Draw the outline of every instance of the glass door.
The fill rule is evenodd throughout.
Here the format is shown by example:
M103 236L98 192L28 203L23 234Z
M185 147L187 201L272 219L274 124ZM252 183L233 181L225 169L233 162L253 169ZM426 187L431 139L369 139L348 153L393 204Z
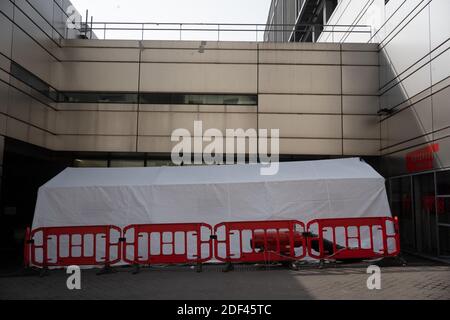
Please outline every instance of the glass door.
M435 176L433 172L429 174L418 175L413 177L414 201L415 232L416 234L416 248L419 253L434 255L438 255L437 240L437 220L435 190Z
M437 213L438 227L439 241L438 245L439 249L439 256L450 257L450 171L445 171L436 173L437 205Z
M414 251L416 250L415 235L415 228L412 197L412 177L404 177L390 180L391 207L393 216L397 216L399 219L399 223L401 242L401 248Z

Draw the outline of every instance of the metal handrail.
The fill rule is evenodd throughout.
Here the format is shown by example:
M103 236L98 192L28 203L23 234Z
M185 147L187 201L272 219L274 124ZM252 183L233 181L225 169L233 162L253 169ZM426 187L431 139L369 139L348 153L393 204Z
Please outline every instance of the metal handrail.
M267 37L268 33L279 34L287 33L289 39L298 34L305 33L332 33L334 42L334 33L346 34L351 33L367 34L370 38L372 35L372 28L368 25L332 25L310 24L258 24L236 23L194 23L190 22L184 23L160 22L96 22L92 21L83 25L79 31L87 38L98 38L96 31L103 31L103 39L107 40L107 32L122 31L141 31L139 36L128 35L119 39L146 40L145 32L157 31L160 32L177 32L180 36L175 40L183 40L183 33L199 33L197 32L210 33L215 32L218 37L214 40L221 41L221 35L228 32L241 33L250 33L256 35L244 40L240 39L233 39L233 41L255 41L257 42L268 41Z
M175 22L103 22L93 22L93 24L100 24L102 25L107 24L111 24L124 25L122 24L131 25L153 24L160 25L206 25L215 26L219 25L226 26L224 25L239 26L263 26L267 27L272 26L286 26L290 27L299 26L328 26L333 27L331 26L354 27L372 27L369 25L342 25L344 24L337 25L325 24L327 25L319 24L288 24L261 24L231 23L195 23L187 22L183 23Z

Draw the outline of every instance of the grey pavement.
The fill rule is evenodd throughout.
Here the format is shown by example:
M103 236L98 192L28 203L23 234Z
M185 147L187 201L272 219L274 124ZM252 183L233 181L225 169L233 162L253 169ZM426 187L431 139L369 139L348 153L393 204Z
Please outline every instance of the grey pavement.
M405 267L397 265L381 266L381 290L368 290L366 284L368 276L366 269L367 265L330 266L320 269L316 266L303 266L297 271L277 267L253 266L237 265L235 271L226 273L222 272L224 266L216 265L205 266L202 273L197 273L189 266L160 267L146 268L136 275L132 275L133 268L118 268L116 273L98 276L96 270L82 270L81 290L69 291L66 286L67 276L63 270L50 271L47 276L0 276L0 299L177 299L199 299L203 300L226 299L249 299L253 300L284 299L390 299L429 299L433 300L450 299L450 266L432 263L412 263Z

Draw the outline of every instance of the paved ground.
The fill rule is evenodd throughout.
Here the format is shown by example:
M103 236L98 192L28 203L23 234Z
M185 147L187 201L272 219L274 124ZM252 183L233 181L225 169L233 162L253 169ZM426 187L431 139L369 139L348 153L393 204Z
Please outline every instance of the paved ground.
M120 268L117 273L99 276L95 270L86 270L82 272L82 291L69 291L66 287L67 275L62 271L53 271L47 276L0 276L0 299L205 299L209 300L220 299L357 299L450 299L450 266L420 261L409 262L407 267L390 264L381 265L382 277L382 290L367 290L367 282L366 265L340 266L334 267L328 266L324 269L304 265L299 271L288 270L276 267L237 266L234 272L222 273L223 266L206 266L201 274L188 267L176 267L143 269L138 275L133 275L130 268Z

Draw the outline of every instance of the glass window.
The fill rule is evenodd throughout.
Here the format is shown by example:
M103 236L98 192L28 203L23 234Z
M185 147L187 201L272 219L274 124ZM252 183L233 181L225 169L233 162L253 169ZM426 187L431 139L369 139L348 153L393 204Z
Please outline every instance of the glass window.
M125 159L121 160L120 159L116 160L111 160L110 163L110 167L145 167L145 161L143 160L129 160Z
M170 166L174 166L173 162L170 160L147 160L147 167L155 167Z
M438 197L437 200L437 209L438 223L450 224L450 198L442 198Z
M140 96L140 102L146 104L181 104L204 105L257 105L258 100L256 95L244 95L222 94L212 94L168 93L142 93Z
M74 166L77 167L82 167L87 168L92 167L90 168L104 167L108 167L108 161L106 160L85 159L84 159L76 159L74 162Z
M127 103L134 104L138 102L137 100L138 94L134 93L97 92L59 92L59 101L66 103L122 103L126 104Z
M140 102L144 104L175 104L170 93L142 93L144 94L140 94ZM182 101L178 102L181 103L181 102Z
M411 249L415 249L415 233L413 209L412 205L411 184L411 177L404 177L406 178L392 179L390 184L391 204L392 214L399 217L399 222L402 247Z
M57 91L48 84L35 75L16 63L12 61L10 69L12 75L19 80L26 84L40 93L45 96L55 101L56 101L58 96Z
M439 195L450 195L450 171L444 171L442 172L438 172L436 173L437 193Z
M141 93L139 96L137 93L115 92L59 92L59 101L67 103L130 103L134 104L139 102L143 104L182 104L205 105L257 105L258 100L256 95L213 94L168 93Z
M435 255L437 252L437 230L436 207L434 174L423 174L413 177L414 185L414 197L415 219L417 250L422 253Z
M443 226L439 226L439 254L442 256L450 256L450 227Z

